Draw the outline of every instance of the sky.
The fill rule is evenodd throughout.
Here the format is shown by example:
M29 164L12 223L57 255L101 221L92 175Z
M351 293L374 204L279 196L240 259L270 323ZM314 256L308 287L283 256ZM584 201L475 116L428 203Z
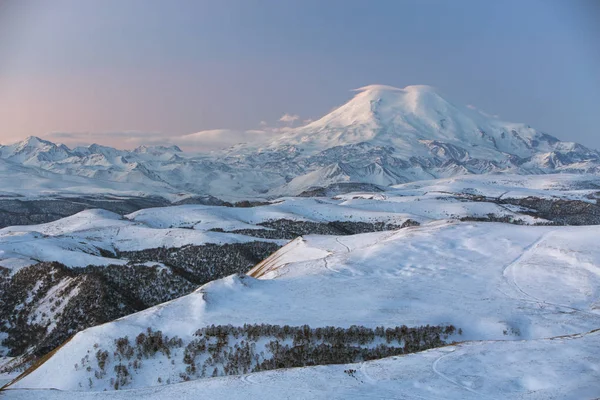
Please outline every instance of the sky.
M414 0L189 0L0 0L0 143L9 143L33 135L69 144L98 143L127 148L181 138L193 138L201 148L248 140L266 130L296 125L321 116L353 97L352 89L371 84L384 84L399 87L416 84L433 85L457 104L470 104L508 121L525 123L560 138L600 149L600 0Z

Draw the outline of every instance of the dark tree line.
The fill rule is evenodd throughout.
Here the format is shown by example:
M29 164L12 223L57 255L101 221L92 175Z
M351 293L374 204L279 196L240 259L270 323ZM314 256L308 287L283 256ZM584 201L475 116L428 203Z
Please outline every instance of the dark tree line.
M523 198L512 198L508 197L498 198L490 197L479 195L470 195L464 194L465 200L479 202L488 202L503 205L512 205L525 208L521 213L523 214L545 219L552 222L545 225L595 225L600 224L600 199L593 195L588 197L590 201L565 199L547 199L531 196ZM585 184L583 188L590 189Z
M0 199L0 228L8 226L46 223L70 216L87 209L103 209L123 215L145 208L167 206L172 203L160 197L139 197L121 198L97 196L98 197L84 196L86 197L30 200L22 199Z
M310 234L329 235L352 235L361 233L376 232L400 229L405 227L419 225L417 221L407 220L401 224L393 224L381 222L341 221L324 222L296 221L285 219L268 221L257 224L266 228L264 229L243 229L228 231L227 232L247 235L260 238L273 239L293 239L297 237ZM212 231L216 231L225 232L222 229L216 228Z
M119 252L119 257L139 263L150 261L164 263L177 274L196 285L200 285L236 273L245 273L255 265L280 248L279 244L267 242L255 241L254 242L225 244L221 245L213 244L207 244L199 246L190 245L179 248L167 248L163 247L138 251Z
M137 371L145 360L154 358L159 353L169 358L177 371L177 359L182 355L181 361L185 366L185 372L181 372L178 377L182 381L199 378L239 374L283 368L352 363L411 353L445 345L449 336L458 332L454 326L386 327L371 328L355 325L345 328L331 326L314 328L307 325L299 326L260 324L246 324L242 326L222 325L213 325L199 329L195 333L193 339L186 343L178 337L171 338L149 328L140 334L132 341L125 337L115 339L112 360L118 373L109 379L115 389L123 388L130 380L131 373L128 368ZM96 351L98 368L94 373L97 379L102 379L105 375L108 352L100 349ZM156 378L159 383L164 380L160 376ZM87 362L82 359L82 366Z
M190 293L202 284L235 273L245 273L257 263L278 249L279 245L263 242L224 245L187 246L182 248L163 248L120 254L120 258L130 256L134 261L130 265L91 266L80 268L69 268L59 263L41 263L21 269L11 276L7 269L0 268L0 320L6 322L0 328L7 336L0 344L9 349L8 355L15 356L24 355L20 364L12 364L10 368L23 368L61 344L74 334L86 328L107 322ZM42 315L42 321L32 321L32 316L40 302L54 288L68 279L68 283L49 300L51 316ZM171 265L167 267L140 265L134 263L147 261L164 262Z

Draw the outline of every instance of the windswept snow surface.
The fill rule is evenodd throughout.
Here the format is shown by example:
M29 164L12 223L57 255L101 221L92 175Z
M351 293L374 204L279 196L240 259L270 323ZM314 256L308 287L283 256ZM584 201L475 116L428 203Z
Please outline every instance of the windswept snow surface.
M598 179L590 175L551 175L529 176L501 175L480 175L421 181L395 186L379 193L357 192L326 198L287 197L276 200L267 205L247 208L199 205L187 205L144 209L125 216L102 210L89 210L52 222L40 225L16 226L0 229L0 265L14 270L41 261L58 261L70 266L121 264L127 261L101 256L99 248L110 252L138 250L160 247L179 247L190 244L197 245L208 243L239 243L258 239L249 236L225 232L245 229L269 229L259 224L282 219L294 221L324 222L345 221L401 225L409 219L420 223L468 217L482 218L492 214L498 217L505 217L531 224L548 222L526 214L524 209L485 201L470 201L469 196L483 196L491 199L533 197L552 199L563 199L596 202ZM225 233L213 231L221 228Z
M600 187L600 177L595 175L579 174L518 175L504 174L483 174L413 182L394 186L388 190L392 193L405 194L411 193L420 195L429 194L462 194L479 195L494 198L521 198L529 196L546 199L556 199L579 200L593 202L598 198Z
M600 333L591 333L570 337L524 341L472 342L417 353L356 364L322 366L270 371L240 376L206 379L159 387L112 392L81 392L46 390L9 389L2 394L8 400L22 400L40 398L51 400L118 400L141 399L155 400L220 399L341 399L421 399L428 400L451 399L590 399L598 397L600 373ZM344 372L352 369L357 371L351 375Z
M443 391L450 389L454 396L481 398L505 395L509 397L554 395L560 397L575 386L559 378L575 376L581 390L590 390L600 370L597 352L590 351L598 342L598 337L545 341L537 339L588 332L600 327L599 297L600 293L600 249L596 244L600 227L538 227L491 223L435 222L396 231L346 236L310 236L294 241L271 256L265 273L249 272L256 277L235 275L206 284L190 295L79 333L47 361L11 387L25 389L89 390L89 377L93 378L91 390L110 389L110 382L94 379L93 372L73 368L98 343L110 350L115 338L127 335L132 338L149 327L188 341L196 329L212 324L230 324L259 323L320 326L379 326L452 324L464 330L458 340L482 340L513 341L462 345L399 358L366 363L357 367L360 372L356 381L340 373L344 368L338 366L279 371L236 379L215 380L158 390L156 396L174 390L226 390L218 385L227 385L232 399L254 381L264 391L273 390L274 396L293 382L322 373L316 382L327 382L328 373L341 375L332 379L350 391L373 390L359 382L374 383L383 379L381 397L389 396L392 390L408 391L410 387L433 398L447 398ZM130 389L158 385L157 377L177 383L185 364L158 357L142 361L142 367L133 373ZM171 355L172 360L181 360L183 349L175 349ZM145 397L153 391L140 391ZM29 392L14 392L24 397ZM565 360L574 359L573 367Z
M100 249L113 253L117 251L131 251L162 247L181 247L187 245L238 243L259 240L245 235L179 228L164 227L158 228L153 224L147 224L126 219L117 214L102 210L88 210L47 224L9 227L0 229L0 265L15 271L22 267L44 261L57 261L71 267L82 267L90 265L126 264L127 260L102 256ZM169 207L167 211L173 215L179 210ZM268 239L259 239L264 241L272 241Z
M595 202L597 198L596 177L589 175L543 175L537 176L483 175L450 178L415 182L391 187L383 192L355 192L327 198L286 197L275 200L267 205L249 208L199 205L187 205L144 209L125 216L102 210L89 210L46 224L0 228L0 265L15 269L41 261L58 261L70 266L121 264L127 261L100 255L99 248L111 252L137 250L160 247L179 247L190 244L197 245L208 243L238 243L257 239L249 236L211 231L218 228L227 232L236 230L269 229L259 224L280 219L295 221L323 222L346 221L401 225L409 219L423 224L442 219L457 219L467 217L485 217L491 214L500 217L507 217L531 224L548 222L526 214L520 208L483 201L470 201L468 196L478 195L492 198L518 198L530 196L551 199L565 199Z

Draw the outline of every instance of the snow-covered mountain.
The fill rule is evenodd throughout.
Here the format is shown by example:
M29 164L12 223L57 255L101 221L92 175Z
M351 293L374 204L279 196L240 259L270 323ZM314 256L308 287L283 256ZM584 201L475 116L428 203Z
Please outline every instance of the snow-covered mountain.
M94 144L73 149L33 137L16 144L0 147L0 158L15 164L33 168L32 175L41 170L89 179L91 186L102 186L103 182L118 182L128 185L143 185L148 194L165 193L181 193L210 195L226 200L250 199L294 195L308 189L343 182L359 182L385 186L419 180L470 174L506 172L521 174L538 174L564 172L596 174L600 172L600 153L576 143L565 142L524 124L505 122L470 107L457 105L429 86L409 86L403 89L380 85L362 87L350 101L316 121L304 126L288 130L266 144L241 144L225 150L208 154L186 154L177 146L142 146L132 151L120 150Z
M289 183L275 192L292 193L310 186L324 186L333 182L354 181L387 185L402 182L460 175L505 172L532 174L555 172L599 173L600 153L575 143L561 141L554 137L523 124L505 122L470 107L456 105L430 86L409 86L403 89L379 85L370 85L357 90L358 94L347 103L318 120L302 127L291 130L261 148L238 146L227 155L249 165L277 166L291 172L297 164L303 166Z
M483 158L501 161L504 153L526 158L539 151L553 151L558 140L540 133L525 125L506 123L483 114L474 109L458 106L447 100L431 86L409 86L403 89L380 85L372 85L358 89L358 94L350 101L322 118L275 141L274 144L293 144L314 154L328 148L366 142L373 146L393 147L393 154L402 158L439 156L464 161L470 158Z
M176 146L141 146L130 152L96 144L74 148L33 137L12 145L0 146L0 317L0 355L16 356L10 360L0 358L0 378L12 382L2 394L10 398L123 398L177 398L205 396L220 398L319 398L380 397L465 398L582 398L598 394L599 291L600 153L575 143L564 142L523 124L505 122L469 107L458 106L429 86L411 86L401 89L373 84L363 88L347 103L309 125L287 130L267 142L239 144L223 151L189 155ZM18 377L1 375L27 367Z

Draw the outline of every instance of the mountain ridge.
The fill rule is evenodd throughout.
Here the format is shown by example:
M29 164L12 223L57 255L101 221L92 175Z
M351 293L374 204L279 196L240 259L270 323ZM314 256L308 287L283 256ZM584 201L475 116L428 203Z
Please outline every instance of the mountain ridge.
M111 181L146 185L149 193L157 193L169 187L171 192L212 195L226 200L269 198L297 194L309 189L347 182L373 184L386 186L418 180L487 173L539 174L552 173L600 173L600 152L577 143L562 141L544 132L538 131L526 124L506 122L467 106L457 105L431 86L416 85L399 88L382 85L370 85L358 89L352 99L319 119L304 126L289 129L266 142L240 144L221 151L195 154L185 153L176 145L140 146L133 150L120 150L96 144L72 149L34 136L16 144L0 146L0 158L13 163L65 175L79 176L96 181Z

